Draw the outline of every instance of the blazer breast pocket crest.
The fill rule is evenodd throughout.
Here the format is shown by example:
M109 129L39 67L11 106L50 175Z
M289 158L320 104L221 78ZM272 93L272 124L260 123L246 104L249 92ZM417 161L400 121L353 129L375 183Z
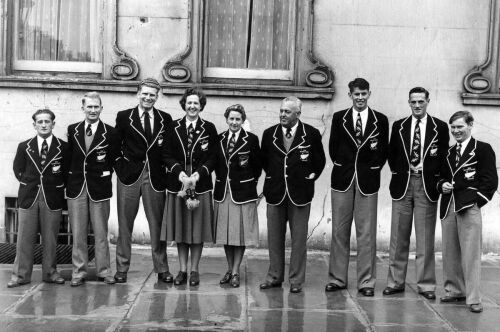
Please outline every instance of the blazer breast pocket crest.
M309 159L310 153L308 148L299 147L299 152L300 160L303 162L307 162Z
M100 163L104 163L106 160L106 158L107 152L105 148L101 148L96 150L96 161Z
M164 132L162 132L164 131L160 132L157 139L157 143L158 147L162 147L163 146L164 138Z
M467 167L463 169L464 171L464 176L465 180L470 181L474 180L475 178L476 171L475 167Z
M378 148L378 139L376 138L370 138L369 142L369 146L371 150L377 150Z
M54 174L58 174L61 173L61 164L60 160L54 160L51 164L52 173Z
M238 155L238 162L240 167L248 167L249 163L249 155L247 154L242 154Z
M209 142L208 139L204 139L200 141L200 146L202 151L207 151L209 146Z
M429 149L429 156L437 156L438 147L436 143L432 143Z

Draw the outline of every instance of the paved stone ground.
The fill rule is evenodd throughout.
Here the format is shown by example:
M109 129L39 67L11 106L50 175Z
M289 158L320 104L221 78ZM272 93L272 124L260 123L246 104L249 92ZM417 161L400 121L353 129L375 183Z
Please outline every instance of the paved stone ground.
M153 272L149 247L135 247L127 283L110 286L97 282L93 269L85 286L73 288L67 283L63 286L40 283L41 275L40 266L36 266L32 284L12 289L5 287L10 277L11 265L0 265L0 331L44 332L85 331L215 331L225 330L246 331L468 331L500 331L500 257L487 255L483 258L482 281L484 313L472 315L463 304L441 304L437 301L428 301L417 294L414 277L414 261L409 263L408 284L405 293L385 298L381 293L384 287L387 270L387 258L380 254L378 264L378 280L375 297L367 298L358 295L355 283L355 261L351 262L349 269L349 289L339 292L325 294L324 289L327 280L328 254L324 252L310 252L308 257L307 278L303 293L290 295L288 282L282 288L261 291L258 286L263 279L267 270L267 252L263 250L249 250L242 266L242 287L235 289L219 285L218 281L227 268L222 248L205 249L201 265L201 284L197 287L176 287L158 282ZM176 274L178 266L174 248L169 248L172 273ZM69 281L71 273L70 265L59 266L64 277ZM442 263L439 256L437 262L438 282L442 281ZM437 296L443 295L443 287L438 287Z

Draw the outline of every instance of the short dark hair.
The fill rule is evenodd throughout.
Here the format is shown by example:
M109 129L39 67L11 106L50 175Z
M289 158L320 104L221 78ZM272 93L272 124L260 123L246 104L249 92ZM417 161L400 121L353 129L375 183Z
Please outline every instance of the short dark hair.
M411 96L411 94L416 93L424 93L426 99L429 99L429 91L422 87L413 87L409 92L409 99Z
M159 92L161 88L160 84L159 83L156 79L152 78L146 78L139 83L137 91L141 91L142 87L145 86L153 88L157 90L157 92Z
M51 118L52 121L56 120L55 119L55 115L51 110L47 108L42 108L44 109L39 109L35 111L32 116L33 121L36 122L36 117L41 114L48 114Z
M201 90L193 87L186 89L179 102L183 110L185 110L185 106L187 97L191 95L197 95L199 99L201 110L203 110L205 106L207 101L206 96Z
M458 111L456 112L451 116L449 120L449 124L451 124L456 120L460 118L463 118L467 125L468 124L469 125L473 123L474 119L472 115L469 111L464 110L462 111Z
M366 80L362 78L355 78L353 81L349 82L348 86L350 92L353 92L355 88L357 88L361 90L369 90L370 88L369 82Z
M102 106L102 101L100 96L98 92L93 91L91 92L85 93L85 94L82 99L82 106L85 106L86 100L87 99L98 100L100 105Z
M243 123L246 119L246 114L244 108L241 104L230 105L226 110L225 109L224 116L227 120L231 111L234 111L240 113L242 117Z

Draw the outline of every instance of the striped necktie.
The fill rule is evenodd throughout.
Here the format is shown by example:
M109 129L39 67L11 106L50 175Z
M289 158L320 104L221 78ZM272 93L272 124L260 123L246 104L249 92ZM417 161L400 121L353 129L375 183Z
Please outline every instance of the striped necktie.
M411 155L411 163L413 166L417 166L420 162L421 158L420 153L421 155L421 140L420 123L420 119L417 119L414 131L413 141Z
M230 156L234 149L236 143L235 134L233 133L230 140L229 139L227 150L227 155Z
M189 157L193 143L194 139L194 129L192 123L190 123L187 129L188 138L187 153L188 157Z
M358 147L362 144L362 122L360 114L360 112L358 112L357 117L355 130L355 134L356 140Z
M461 156L461 143L457 143L456 152L456 167L458 167Z
M40 154L41 160L41 165L44 166L46 162L48 151L48 145L46 139L44 139L42 145Z

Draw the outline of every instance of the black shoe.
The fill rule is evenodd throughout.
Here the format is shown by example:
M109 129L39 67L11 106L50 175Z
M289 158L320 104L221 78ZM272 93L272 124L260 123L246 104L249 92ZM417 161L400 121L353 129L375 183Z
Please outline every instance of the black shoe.
M127 273L125 272L116 272L114 276L114 281L115 279L116 283L126 283L127 281Z
M342 287L337 285L337 284L332 283L328 283L325 287L325 291L328 292L332 292L344 289L346 289L346 287Z
M382 291L383 295L391 295L404 292L406 290L403 288L399 288L387 287Z
M365 287L360 289L359 288L359 292L364 296L369 297L373 297L374 295L374 288L369 287Z
M472 304L469 306L469 310L473 313L481 313L483 311L483 307L481 303L476 303L478 304Z
M199 273L196 271L191 271L189 281L190 286L198 286L200 281L199 277Z
M273 281L265 281L265 282L260 284L260 289L267 289L277 287L281 287L282 285L282 283L281 282Z
M431 300L435 300L436 298L435 292L433 291L422 291L424 292L420 292L418 293L426 298L426 299Z
M172 283L174 280L173 275L168 271L162 273L158 273L158 281L161 281L167 283Z
M179 271L178 274L174 280L174 285L179 285L186 284L187 282L187 272Z
M440 298L440 302L446 303L457 302L461 302L466 300L466 297L464 296L451 296L447 295L445 296Z
M107 277L97 277L97 281L102 282L106 284L111 285L115 284L116 282L114 278L115 277L109 276L105 276Z
M239 274L235 273L237 274L233 274L230 281L230 285L234 288L236 288L240 286L240 278Z
M229 283L232 277L232 271L230 270L228 270L220 281L220 284L224 284Z
M83 285L85 282L85 278L81 277L72 278L72 279L70 283L71 287L77 287Z
M291 284L290 289L290 293L299 293L303 290L302 289L301 285L297 284Z

